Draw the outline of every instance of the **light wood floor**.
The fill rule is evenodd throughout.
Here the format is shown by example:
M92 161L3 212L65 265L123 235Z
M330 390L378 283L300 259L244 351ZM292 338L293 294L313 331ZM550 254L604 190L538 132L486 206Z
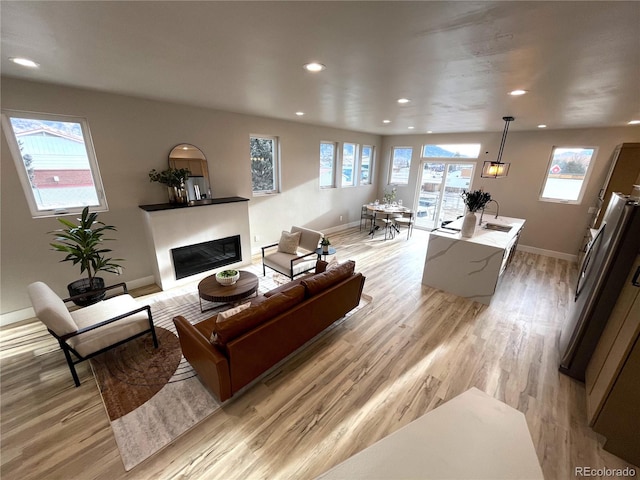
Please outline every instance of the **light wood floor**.
M124 471L101 399L87 363L78 367L82 385L75 389L61 351L38 321L26 321L2 329L1 356L1 479L186 479L305 479L314 477L474 385L525 414L542 469L547 479L574 478L574 466L621 468L627 464L602 449L603 440L586 426L584 385L558 373L558 341L576 273L575 265L552 258L519 252L503 277L490 308L420 285L427 235L417 229L409 242L404 234L391 241L372 240L356 229L330 236L339 260L354 259L367 278L364 291L374 298L369 308L348 319L299 354L175 442L128 473Z

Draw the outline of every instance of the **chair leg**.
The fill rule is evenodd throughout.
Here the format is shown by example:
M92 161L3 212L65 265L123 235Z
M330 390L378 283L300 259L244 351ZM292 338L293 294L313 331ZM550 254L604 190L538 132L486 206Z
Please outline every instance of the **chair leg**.
M69 352L63 345L60 341L60 345L63 351L70 370L72 376L76 387L80 387L80 382L73 361Z
M157 349L159 347L159 343L157 337L154 324L153 325L153 320L150 308L151 307L147 307L147 311L149 322L151 332L154 346Z

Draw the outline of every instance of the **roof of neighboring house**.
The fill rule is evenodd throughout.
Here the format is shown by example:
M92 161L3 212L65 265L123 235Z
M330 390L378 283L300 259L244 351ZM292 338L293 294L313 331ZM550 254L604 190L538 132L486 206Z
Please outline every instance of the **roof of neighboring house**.
M39 128L39 129L17 133L16 136L19 142L23 156L27 154L31 156L32 162L31 166L34 170L53 169L89 169L89 165L85 146L82 139L74 136L46 129L47 128Z

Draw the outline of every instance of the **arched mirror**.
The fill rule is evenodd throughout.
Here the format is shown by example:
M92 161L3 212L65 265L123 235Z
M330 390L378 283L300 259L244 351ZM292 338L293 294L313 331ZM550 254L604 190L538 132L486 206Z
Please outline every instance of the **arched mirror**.
M207 160L203 152L196 146L184 143L174 146L169 154L169 166L172 168L186 168L191 172L186 184L188 199L190 201L196 201L211 198L211 193Z

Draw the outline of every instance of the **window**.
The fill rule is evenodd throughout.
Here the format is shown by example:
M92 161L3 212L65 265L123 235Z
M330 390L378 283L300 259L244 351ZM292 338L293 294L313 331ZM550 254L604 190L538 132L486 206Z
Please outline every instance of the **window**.
M481 144L442 144L438 145L423 145L422 156L424 158L478 158L481 146Z
M583 196L591 164L596 152L596 148L584 147L571 148L567 147L553 147L547 170L547 174L542 189L540 200L546 201L570 203L578 204Z
M335 172L336 149L336 144L332 142L321 142L320 145L320 177L319 175L320 182L319 184L321 188L328 188L335 187L335 177L334 170Z
M412 147L393 147L392 154L391 171L389 180L389 184L397 184L404 185L408 184L409 173L412 155Z
M108 209L87 120L79 117L12 111L4 111L2 117L3 126L33 218L65 214L80 213L85 206L95 207L100 212Z
M356 144L350 143L343 143L342 166L342 186L355 186L355 174L356 160L357 148Z
M254 194L268 194L279 192L278 171L278 146L277 137L255 136L250 136L250 143L251 170L252 178L252 188Z
M361 152L360 171L360 185L367 185L371 184L371 176L373 160L373 150L374 152L373 146L363 145Z

